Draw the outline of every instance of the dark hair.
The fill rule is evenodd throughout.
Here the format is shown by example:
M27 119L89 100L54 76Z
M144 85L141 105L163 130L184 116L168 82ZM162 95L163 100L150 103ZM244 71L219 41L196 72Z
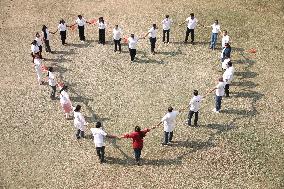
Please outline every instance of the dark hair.
M218 20L216 20L215 21L218 25Z
M193 94L195 95L193 96L197 96L198 94L198 90L194 90Z
M78 15L78 18L81 19L82 17L82 15Z
M53 72L53 67L49 67L48 70L49 72Z
M99 22L100 22L104 23L104 21L103 17L99 17Z
M63 91L67 91L68 87L69 86L64 85L63 86L59 93L61 93Z
M164 16L167 18L169 18L169 15Z
M131 37L134 38L134 34L131 34Z
M223 82L223 77L220 77L219 80L219 82Z
M96 128L100 128L102 126L101 122L97 122L96 124Z
M64 24L65 22L62 18L59 22L59 24Z
M37 43L36 39L35 41L34 39L31 44L36 45Z
M47 26L45 25L42 26L42 30L44 33L47 28Z
M141 132L141 128L139 126L135 126L135 132L138 132L140 137L142 138L145 137L145 133L143 132Z
M229 68L230 67L232 66L232 62L230 60L228 63Z
M168 112L172 112L173 110L173 109L170 105L168 108Z
M156 29L157 25L155 24L153 24L153 28Z
M76 106L74 111L77 112L79 112L81 109L81 105L78 105Z
M118 25L115 25L115 27L118 27Z
M194 17L194 13L190 13L190 16L193 17Z

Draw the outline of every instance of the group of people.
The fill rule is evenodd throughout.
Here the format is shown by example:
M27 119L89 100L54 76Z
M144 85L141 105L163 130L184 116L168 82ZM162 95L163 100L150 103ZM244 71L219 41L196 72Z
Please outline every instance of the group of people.
M143 146L143 139L146 135L146 133L158 127L163 124L164 128L164 140L161 144L165 146L170 145L173 141L173 133L175 126L175 120L178 114L184 110L189 109L187 124L188 126L192 126L192 119L194 115L193 126L198 126L198 118L202 100L210 93L215 91L215 108L212 110L216 113L220 113L223 96L229 97L229 87L233 79L234 68L230 59L231 55L230 39L226 31L221 32L220 26L218 20L214 20L216 21L210 26L212 29L211 39L209 48L213 50L216 48L218 34L222 32L222 49L220 58L221 62L221 67L223 71L223 75L218 80L218 84L204 95L200 96L198 90L194 90L192 99L190 101L189 106L179 110L174 110L173 107L168 107L168 111L160 121L158 124L151 128L142 129L138 126L134 127L134 132L120 136L110 135L103 130L101 122L96 122L95 127L90 129L92 133L94 142L96 147L97 154L101 163L105 163L105 142L104 144L105 137L116 138L131 138L133 141L133 146L136 163L141 166L140 159ZM84 27L86 23L91 24L97 23L99 30L99 44L105 44L105 34L106 24L102 16L98 21L94 20L88 22L80 14L73 25L67 25L63 19L60 20L57 30L54 32L49 32L47 27L43 24L41 36L37 31L35 38L31 44L32 58L37 76L38 83L41 85L45 82L42 76L42 71L47 71L48 83L51 88L51 99L56 99L56 91L58 86L60 90L59 93L60 102L66 119L74 119L74 125L76 129L76 139L84 138L87 124L81 112L81 105L73 106L68 94L68 87L62 83L58 83L52 67L47 68L41 64L42 58L42 46L45 45L46 52L52 52L49 43L50 33L55 34L58 30L61 37L62 45L66 45L67 27L73 28L77 25L81 42L85 41ZM139 38L131 34L129 38L124 38L128 43L131 61L134 61L136 53L136 45L139 39L145 38L148 36L151 44L151 53L155 55L155 45L157 40L158 28L156 24L153 24L149 31L141 38ZM192 12L184 23L187 23L186 33L184 43L187 43L189 35L191 33L191 43L194 44L194 31L198 23L198 21ZM170 43L170 29L173 22L167 14L162 22L163 32L162 39L164 43ZM114 50L121 52L122 29L116 24L113 30Z

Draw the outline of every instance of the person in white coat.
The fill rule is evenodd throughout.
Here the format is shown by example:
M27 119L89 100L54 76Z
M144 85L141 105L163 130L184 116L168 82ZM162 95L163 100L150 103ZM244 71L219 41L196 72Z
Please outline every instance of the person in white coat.
M79 139L82 137L83 138L85 138L84 131L85 133L87 122L85 120L84 116L82 115L80 111L81 111L81 106L79 105L77 105L74 110L74 125L77 130L76 134L76 138Z
M56 77L53 71L53 67L49 67L48 70L48 76L47 74L48 78L48 81L49 85L51 88L52 89L50 97L52 100L55 100L56 86Z
M162 21L163 29L163 42L165 43L169 43L170 28L173 21L171 21L173 20L169 18L169 15L166 15L164 20ZM167 36L167 41L166 38L166 34Z
M68 92L67 94L68 88L65 84L60 91L60 103L62 107L64 114L65 112L65 117L66 119L70 119L73 112L72 104L68 94Z
M182 110L176 111L175 112L171 106L169 107L168 108L168 112L161 120L157 125L156 127L157 127L163 123L164 125L164 143L163 141L162 145L168 145L172 142L173 136L173 131L175 127L175 120L177 116Z
M225 89L224 87L225 92L225 96L228 97L229 97L229 87L233 79L234 69L232 65L232 62L230 61L229 60L226 71L223 73L223 77L225 84Z
M40 56L39 54L35 54L34 63L35 70L37 75L37 78L39 85L42 85L44 82L42 79L41 62Z
M121 40L122 32L121 28L118 27L118 25L115 25L115 29L114 27L113 32L114 48L114 52L118 51L117 50L117 47L118 45L119 53L121 53Z

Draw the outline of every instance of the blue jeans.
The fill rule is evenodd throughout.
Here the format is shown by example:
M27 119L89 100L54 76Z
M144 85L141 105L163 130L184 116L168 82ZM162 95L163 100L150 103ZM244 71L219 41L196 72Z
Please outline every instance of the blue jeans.
M215 99L215 105L216 111L220 111L221 109L222 96L217 96L216 94Z
M211 41L210 48L215 49L216 46L218 33L212 33L211 36Z
M141 160L140 159L142 149L136 148L134 148L134 151L135 159L137 162Z

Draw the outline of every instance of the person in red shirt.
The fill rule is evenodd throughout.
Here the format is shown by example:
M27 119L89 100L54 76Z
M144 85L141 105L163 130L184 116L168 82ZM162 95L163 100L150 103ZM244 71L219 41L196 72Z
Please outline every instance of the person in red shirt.
M120 138L132 138L133 140L132 146L133 146L135 158L137 165L140 166L140 159L141 153L143 146L143 138L147 135L145 134L151 130L151 129L145 128L147 129L141 130L142 129L138 126L136 126L135 129L135 131L129 134L125 134ZM156 126L152 128L153 129L157 127Z

